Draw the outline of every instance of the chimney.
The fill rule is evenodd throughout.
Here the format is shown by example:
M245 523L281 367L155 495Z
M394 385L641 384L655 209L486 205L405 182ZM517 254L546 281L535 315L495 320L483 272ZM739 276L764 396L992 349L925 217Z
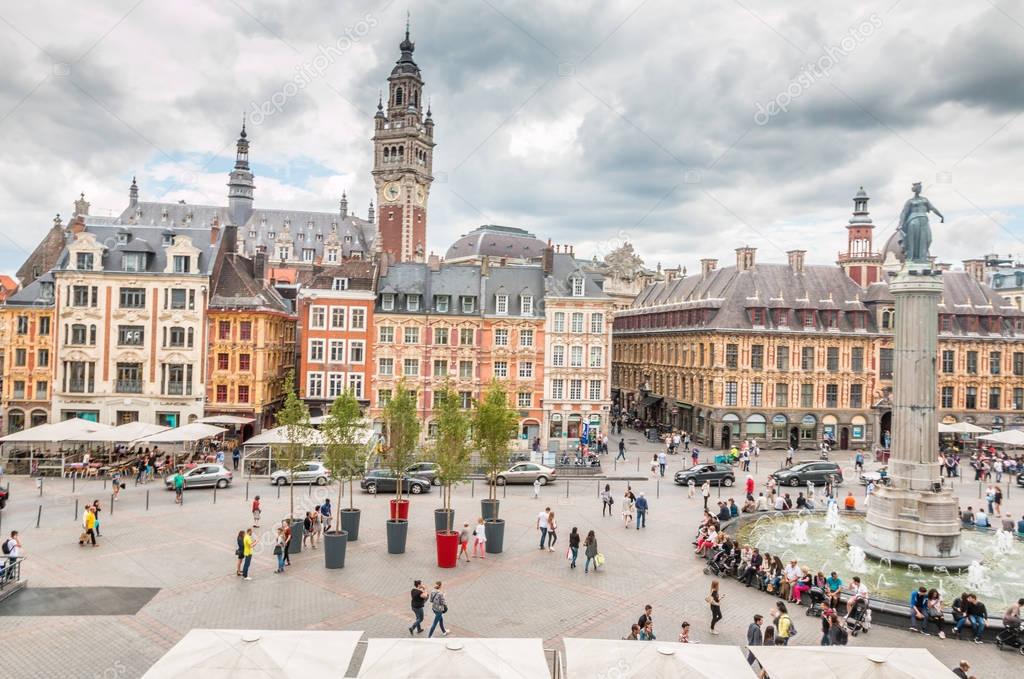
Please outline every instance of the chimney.
M440 259L438 255L432 252L428 258L428 266L430 270L436 272L440 270Z
M935 262L933 266L934 270L942 272L951 271L951 264L947 262Z
M211 224L210 235L210 241L211 245L217 244L220 234L221 229L220 227L219 218L215 216ZM234 248L233 247L227 250L233 252Z
M489 261L489 257L485 255L481 258L480 269L481 276L489 276L489 269L490 265Z
M985 283L985 263L983 259L967 259L969 260L963 260L964 271L973 279L980 283Z
M263 281L266 274L266 252L259 250L253 255L253 276L259 281Z
M756 248L747 246L735 249L736 255L736 267L739 272L745 271L753 267L755 263L755 258Z
M74 234L78 234L86 231L86 224L83 216L79 214L74 216L68 227L68 231ZM59 218L55 220L55 224L59 224Z
M716 268L718 261L717 259L710 258L700 259L701 269L701 274L702 278L705 278Z
M553 271L554 251L550 238L542 254L542 270L545 275L551 275Z
M228 253L237 253L237 225L229 224L224 226L221 238L221 250ZM216 243L215 230L211 229L211 244ZM219 228L219 222L215 221L215 225Z
M806 252L805 250L791 250L786 253L788 257L789 265L794 273L804 273L804 260Z

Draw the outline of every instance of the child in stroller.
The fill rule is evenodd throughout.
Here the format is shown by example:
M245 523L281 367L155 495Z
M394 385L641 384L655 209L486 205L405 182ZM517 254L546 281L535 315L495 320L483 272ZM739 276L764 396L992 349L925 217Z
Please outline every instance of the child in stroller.
M823 613L825 598L825 593L822 587L815 585L808 590L808 594L810 601L810 605L806 610L806 615L811 616L820 617Z
M870 629L871 621L871 617L867 599L863 598L858 598L855 603L853 608L846 617L846 624L852 636L857 636L858 633L862 631L866 634Z

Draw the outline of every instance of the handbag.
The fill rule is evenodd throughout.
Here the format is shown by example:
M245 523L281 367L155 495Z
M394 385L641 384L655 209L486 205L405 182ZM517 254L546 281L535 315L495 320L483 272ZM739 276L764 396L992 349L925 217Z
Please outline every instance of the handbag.
M274 549L273 550L273 554L276 556L282 555L283 551L281 545L275 545Z
M595 562L597 566L603 566L605 562L605 559L603 553L598 553L595 558Z

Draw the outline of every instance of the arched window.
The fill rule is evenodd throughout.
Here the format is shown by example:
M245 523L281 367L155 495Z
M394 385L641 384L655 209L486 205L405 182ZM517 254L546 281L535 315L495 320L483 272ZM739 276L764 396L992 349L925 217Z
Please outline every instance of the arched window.
M389 147L384 147L383 152L383 158L384 162L389 162L390 158L390 151Z
M403 88L399 87L395 89L395 105L400 106L403 104L404 96Z
M21 410L11 409L8 414L8 433L15 433L24 430L24 414Z
M95 324L91 324L89 330L89 345L96 345L96 337L97 329Z

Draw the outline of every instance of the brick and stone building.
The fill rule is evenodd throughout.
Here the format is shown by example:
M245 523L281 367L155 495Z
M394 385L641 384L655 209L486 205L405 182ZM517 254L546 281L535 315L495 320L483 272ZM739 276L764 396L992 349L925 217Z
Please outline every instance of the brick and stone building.
M54 284L52 275L47 272L7 298L0 310L0 374L2 381L1 393L3 433L11 433L49 422L51 417L51 402L55 361Z

